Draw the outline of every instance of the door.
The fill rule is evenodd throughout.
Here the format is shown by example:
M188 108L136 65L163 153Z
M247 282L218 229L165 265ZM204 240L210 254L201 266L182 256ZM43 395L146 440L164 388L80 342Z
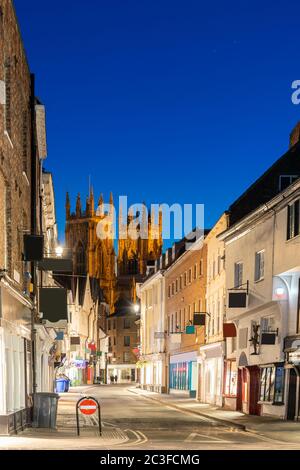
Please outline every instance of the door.
M249 403L249 414L252 415L260 415L261 409L261 405L258 404L259 400L260 384L260 371L259 367L255 366L251 367L249 367L250 378Z
M243 369L238 368L238 373L237 392L237 402L236 407L237 411L242 411L242 398L243 380Z
M288 402L287 416L287 420L294 420L296 411L295 409L296 407L296 395L297 379L297 375L294 369L290 369L289 380Z

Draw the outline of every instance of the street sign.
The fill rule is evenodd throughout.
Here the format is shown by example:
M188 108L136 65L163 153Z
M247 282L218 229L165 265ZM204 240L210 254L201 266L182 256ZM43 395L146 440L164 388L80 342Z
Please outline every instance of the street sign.
M100 437L102 434L101 411L99 402L98 402L95 398L87 396L89 397L83 397L79 399L76 405L76 413L77 431L77 435L80 436L80 428L79 411L84 415L92 415L98 411L98 421L99 431Z
M96 401L92 399L84 399L79 405L79 411L83 414L87 415L91 415L95 413L97 410L97 408L98 406Z

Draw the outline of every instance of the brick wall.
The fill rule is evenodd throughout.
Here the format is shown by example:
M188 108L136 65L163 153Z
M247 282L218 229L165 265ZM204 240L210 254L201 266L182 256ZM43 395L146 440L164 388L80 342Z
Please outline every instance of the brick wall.
M30 229L31 205L31 162L30 158L31 152L31 120L30 115L31 85L30 74L13 6L11 0L0 0L0 81L6 85L4 95L5 103L0 104L0 229L0 268L4 267L5 261L10 276L17 279L16 272L20 274L20 284L22 284L22 277L23 267L21 254L23 250L23 231Z

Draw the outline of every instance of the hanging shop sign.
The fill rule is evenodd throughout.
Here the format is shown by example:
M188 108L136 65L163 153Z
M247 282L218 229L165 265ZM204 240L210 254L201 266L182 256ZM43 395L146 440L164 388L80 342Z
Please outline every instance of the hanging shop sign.
M237 334L236 327L234 323L224 323L223 326L223 334L224 338L233 338L237 336Z
M198 312L200 313L194 313L193 320L193 325L196 326L205 326L206 322L206 313L202 313Z

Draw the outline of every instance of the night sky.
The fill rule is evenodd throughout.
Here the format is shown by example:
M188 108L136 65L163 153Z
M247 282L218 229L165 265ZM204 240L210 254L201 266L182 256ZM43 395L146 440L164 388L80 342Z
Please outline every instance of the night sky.
M69 191L75 207L75 195L80 191L85 200L90 174L97 198L102 191L108 201L111 189L115 196L128 195L130 202L204 203L206 227L211 226L228 206L269 166L287 150L289 133L300 117L300 107L291 103L292 82L300 78L299 43L300 1L235 1L117 0L14 0L31 69L36 74L37 94L47 107L48 158L45 164L46 170L53 171L60 238L63 239L65 192Z

